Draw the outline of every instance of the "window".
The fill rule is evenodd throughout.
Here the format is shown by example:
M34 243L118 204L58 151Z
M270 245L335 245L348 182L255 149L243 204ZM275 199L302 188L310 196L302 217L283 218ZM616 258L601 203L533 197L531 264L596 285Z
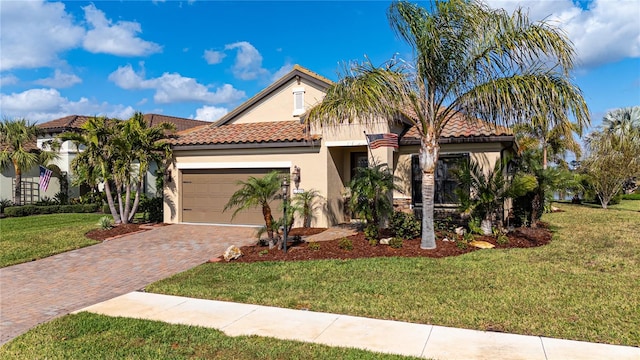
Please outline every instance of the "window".
M435 177L435 185L434 204L438 205L449 204L458 204L458 198L454 190L459 186L458 182L453 173L453 170L457 169L460 163L469 161L469 154L448 154L446 155L441 155L438 160ZM422 172L420 167L418 155L412 155L412 203L416 206L422 206Z
M303 87L294 87L293 90L293 104L294 106L293 111L293 115L296 116L303 114L305 110L304 105L304 94L305 92Z
M350 175L352 180L355 176L357 168L368 167L368 153L366 152L352 152L351 155L351 171Z

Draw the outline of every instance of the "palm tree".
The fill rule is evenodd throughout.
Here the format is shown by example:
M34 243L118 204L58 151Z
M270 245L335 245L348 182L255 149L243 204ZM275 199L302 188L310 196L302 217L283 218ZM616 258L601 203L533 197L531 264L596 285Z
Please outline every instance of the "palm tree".
M265 223L265 227L269 238L269 247L272 248L278 244L273 232L273 225L274 221L271 208L269 203L277 197L281 184L281 174L274 170L261 178L251 177L246 181L238 181L237 185L242 186L231 197L223 210L224 211L235 208L231 218L233 218L241 211L251 208L257 207L261 207Z
M454 171L461 185L454 191L460 200L460 210L482 220L482 228L484 235L492 235L492 220L503 206L506 199L523 195L536 188L538 184L534 176L523 174L517 174L512 178L505 177L505 171L508 159L496 162L492 170L485 171L489 161L485 158L478 161L462 162L459 168Z
M569 168L565 158L566 152L569 151L575 154L576 158L580 158L582 150L580 144L574 139L573 134L582 135L582 131L584 124L573 123L568 121L562 122L552 122L546 117L537 117L530 123L517 124L514 129L520 153L531 149L538 148L542 151L542 168L547 170L549 159L564 168Z
M165 123L152 127L148 126L141 113L137 112L128 121L122 121L100 117L89 118L82 128L82 133L65 133L60 135L60 139L73 141L78 146L83 145L84 149L74 160L74 169L79 174L84 174L88 180L101 180L104 185L107 201L115 223L129 223L134 217L138 207L144 177L153 161L160 162L171 157L171 148L163 140L167 138L168 132L175 129L173 125ZM131 193L134 189L134 199L131 203ZM138 163L137 170L132 164Z
M109 119L105 117L91 117L81 127L81 132L69 132L58 135L58 138L63 141L72 141L78 150L78 154L73 161L72 166L76 175L83 174L87 176L87 181L91 181L102 180L108 204L115 223L118 224L122 222L121 214L116 209L112 194L111 183L113 179L113 163L117 157L117 148L113 142L113 138L117 135L116 126L117 120Z
M122 215L126 218L128 222L132 220L136 213L145 176L153 162L160 164L160 168L164 168L166 160L171 159L172 153L170 146L165 140L169 132L175 131L175 125L168 123L163 123L150 128L145 121L142 113L136 112L130 119L120 124L118 138L114 140L121 152L121 158L118 164L116 173L120 175L116 179L116 183L119 183L118 189L125 192L125 200L124 209L120 210ZM133 205L129 200L132 187L135 191ZM137 171L131 167L134 162L138 164ZM119 200L122 194L118 193Z
M569 80L569 72L573 66L574 49L564 33L546 22L531 23L522 8L509 15L503 10L494 10L475 0L432 0L429 10L405 1L393 2L387 13L392 29L413 48L414 59L409 63L393 59L379 68L367 61L353 64L342 78L329 88L321 104L311 109L306 117L308 122L332 125L357 121L367 124L383 121L395 122L399 113L408 114L407 118L416 128L421 139L419 159L422 172L423 220L421 248L432 249L436 247L433 222L435 173L439 152L438 140L442 131L453 117L459 114L468 118L478 118L498 124L510 124L545 115L553 119L566 119L570 112L579 123L588 123L588 110L580 90Z
M396 185L396 178L388 168L387 164L380 164L373 167L360 167L356 168L356 173L350 184L351 193L350 206L352 211L366 220L367 224L371 224L379 228L380 222L393 212L393 204L390 196L390 192L399 188Z
M318 199L322 198L318 190L312 189L298 193L293 197L291 207L297 210L296 212L303 217L303 227L310 227L311 221L313 214L316 209L318 205Z
M0 170L12 165L15 171L13 202L16 205L21 205L22 201L22 174L23 170L29 170L39 164L45 164L49 161L57 157L57 154L51 151L44 151L37 148L36 143L40 130L36 124L28 122L26 119L19 119L13 120L5 119L0 125Z

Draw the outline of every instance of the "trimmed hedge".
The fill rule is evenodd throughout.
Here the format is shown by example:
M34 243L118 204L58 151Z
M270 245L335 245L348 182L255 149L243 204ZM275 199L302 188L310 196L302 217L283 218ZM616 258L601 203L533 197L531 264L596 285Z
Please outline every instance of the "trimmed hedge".
M7 207L4 210L5 215L11 217L20 217L32 215L50 214L59 213L92 213L98 211L100 207L98 204L76 204L72 205L52 205L46 206L28 205Z
M629 194L625 194L620 197L624 200L640 200L640 193L633 193Z

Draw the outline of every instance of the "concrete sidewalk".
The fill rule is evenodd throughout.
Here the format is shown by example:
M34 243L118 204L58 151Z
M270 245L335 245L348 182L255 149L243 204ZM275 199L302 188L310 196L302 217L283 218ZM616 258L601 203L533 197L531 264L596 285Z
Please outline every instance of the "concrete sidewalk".
M162 321L172 323L215 328L230 336L256 335L324 344L332 346L356 348L379 352L437 359L490 359L495 360L538 359L542 360L593 359L640 360L640 348L583 342L531 336L470 330L325 313L181 297L139 292L132 292L80 310L111 316L128 317Z

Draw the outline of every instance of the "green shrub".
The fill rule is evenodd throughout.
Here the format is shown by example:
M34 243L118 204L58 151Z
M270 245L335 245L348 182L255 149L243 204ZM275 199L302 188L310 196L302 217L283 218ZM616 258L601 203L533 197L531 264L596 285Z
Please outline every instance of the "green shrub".
M308 244L308 248L314 251L316 251L320 250L320 244L317 242L311 242Z
M108 204L103 204L105 205L102 205L101 209L102 213L106 214L110 214L111 212Z
M339 242L338 247L344 250L353 250L353 244L351 240L345 237L343 237Z
M416 219L414 214L410 214L402 212L394 212L391 218L390 225L391 229L395 236L399 237L403 239L413 239L421 235L421 225L420 221Z
M368 242L370 246L377 246L379 244L379 240L374 238L375 239L369 239Z
M96 212L99 208L98 204L76 204L74 205L51 205L47 206L29 205L7 207L5 210L5 215L12 217L20 217L32 215L63 213L89 213Z
M377 241L379 237L379 229L375 224L371 223L365 227L364 232L365 237L368 241L372 240L376 240Z
M402 248L403 244L403 238L399 237L395 236L397 237L393 237L389 242L389 246L397 249Z
M474 233L479 235L483 235L483 231L481 227L481 219L476 217L473 217L469 220L468 225L470 231L470 233Z
M509 243L509 239L507 236L507 235L501 233L501 234L498 235L496 241L499 245L505 245Z
M633 193L631 194L625 194L621 196L621 199L624 200L640 200L640 193Z
M140 211L144 212L145 219L151 222L163 222L163 197L155 197L153 198L145 198L141 200L140 205Z
M10 200L6 199L2 199L1 201L0 199L0 214L3 213L4 213L4 209L8 207L13 206L13 202Z

